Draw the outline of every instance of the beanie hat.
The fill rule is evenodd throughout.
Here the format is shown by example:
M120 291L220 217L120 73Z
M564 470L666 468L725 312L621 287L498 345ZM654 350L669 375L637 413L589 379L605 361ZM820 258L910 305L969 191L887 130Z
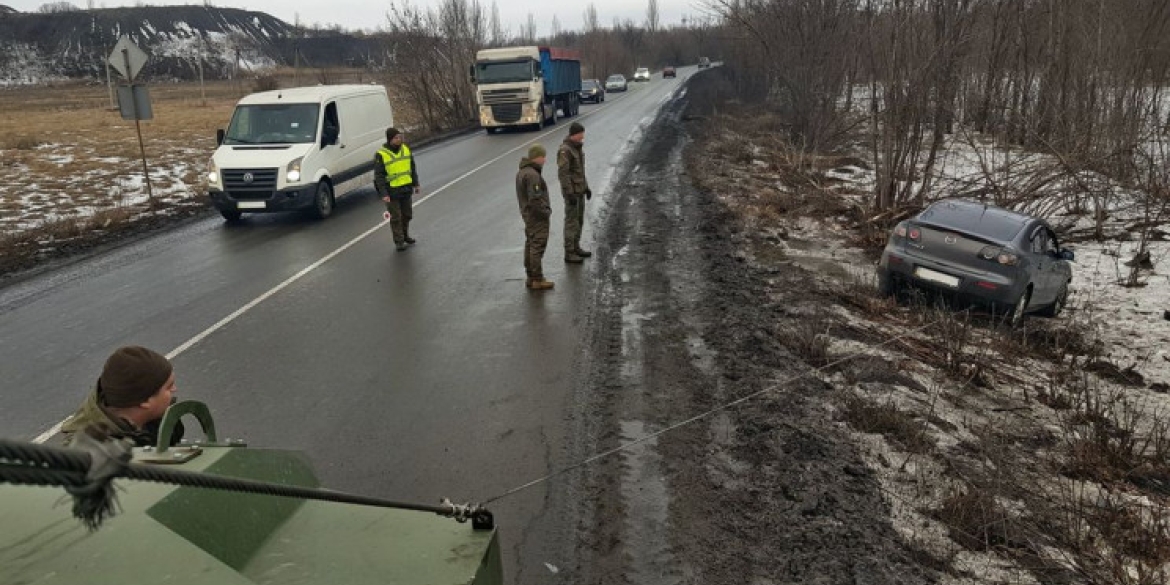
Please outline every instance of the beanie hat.
M581 124L577 122L573 122L569 128L569 134L570 136L578 134L583 133L585 129Z
M389 142L396 136L400 134L399 130L393 127L388 127L386 130L386 141Z
M118 349L108 358L98 381L98 392L102 405L118 408L132 407L142 403L159 391L168 380L173 370L172 365L166 357L148 348L137 346L126 346Z
M547 152L544 146L538 143L534 144L529 148L527 158L530 160L546 156Z

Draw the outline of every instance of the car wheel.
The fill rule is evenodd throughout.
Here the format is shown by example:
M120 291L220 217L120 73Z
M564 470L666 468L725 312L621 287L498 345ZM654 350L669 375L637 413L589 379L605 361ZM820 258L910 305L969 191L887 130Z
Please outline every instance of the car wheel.
M242 217L242 213L238 210L232 209L217 208L222 217L229 223L235 223L240 221Z
M1022 324L1026 316L1028 304L1032 295L1032 289L1030 284L1019 300L1011 308L1008 324L1012 327L1017 327Z
M323 180L318 184L314 199L314 204L313 211L315 216L320 219L324 219L330 216L333 212L335 202L331 186L328 182Z
M878 276L878 288L881 295L885 297L892 297L897 295L900 288L896 279L893 275L886 271L879 271Z
M1053 318L1058 316L1063 310L1066 305L1069 292L1067 281L1061 288L1058 294L1052 304L1044 308L1039 314L1046 317Z

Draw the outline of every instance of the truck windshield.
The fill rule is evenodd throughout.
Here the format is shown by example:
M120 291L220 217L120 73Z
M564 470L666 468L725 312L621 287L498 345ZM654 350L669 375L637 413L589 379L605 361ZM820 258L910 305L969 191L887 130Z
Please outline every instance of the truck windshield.
M476 64L476 77L477 83L482 84L514 82L524 82L533 81L534 75L531 60L509 62L481 62Z
M224 144L282 144L315 142L320 104L284 104L242 105L237 107L225 135Z

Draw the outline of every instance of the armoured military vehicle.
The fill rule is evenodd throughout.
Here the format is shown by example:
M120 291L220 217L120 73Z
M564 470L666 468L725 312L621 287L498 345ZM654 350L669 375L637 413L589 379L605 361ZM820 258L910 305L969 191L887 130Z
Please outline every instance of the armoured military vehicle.
M412 510L382 507L393 503L321 489L306 456L298 452L247 447L240 441L218 441L211 416L203 404L189 401L172 406L162 421L157 446L131 449L119 442L86 438L81 449L37 446L3 439L0 446L0 583L229 585L238 584L324 584L495 585L503 583L498 537L489 512L475 506L442 505L404 505ZM206 441L169 446L174 425L184 415L193 415L202 425ZM117 496L117 511L109 518L93 518L94 491L102 488ZM78 507L90 507L86 523L73 517ZM114 469L113 491L100 481ZM289 492L347 502L289 497ZM234 489L207 489L213 484L229 484ZM184 485L165 483L167 477L179 477Z

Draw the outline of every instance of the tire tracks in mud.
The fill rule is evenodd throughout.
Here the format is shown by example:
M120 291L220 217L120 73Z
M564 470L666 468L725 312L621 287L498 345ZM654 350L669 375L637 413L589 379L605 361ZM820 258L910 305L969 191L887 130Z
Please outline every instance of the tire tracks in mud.
M833 416L830 388L808 377L754 401L635 446L574 475L578 505L576 570L556 582L652 585L682 583L724 584L823 583L907 584L936 582L939 576L921 565L916 548L901 541L888 521L888 511L874 479ZM677 99L663 108L615 181L615 196L597 238L597 304L591 319L586 382L578 389L573 452L588 453L613 448L809 368L787 350L778 336L803 313L792 308L826 302L811 295L803 269L784 265L766 275L754 273L736 252L745 235L713 195L696 190L686 170L686 148L704 148L687 136L687 99ZM777 296L765 280L787 292Z

